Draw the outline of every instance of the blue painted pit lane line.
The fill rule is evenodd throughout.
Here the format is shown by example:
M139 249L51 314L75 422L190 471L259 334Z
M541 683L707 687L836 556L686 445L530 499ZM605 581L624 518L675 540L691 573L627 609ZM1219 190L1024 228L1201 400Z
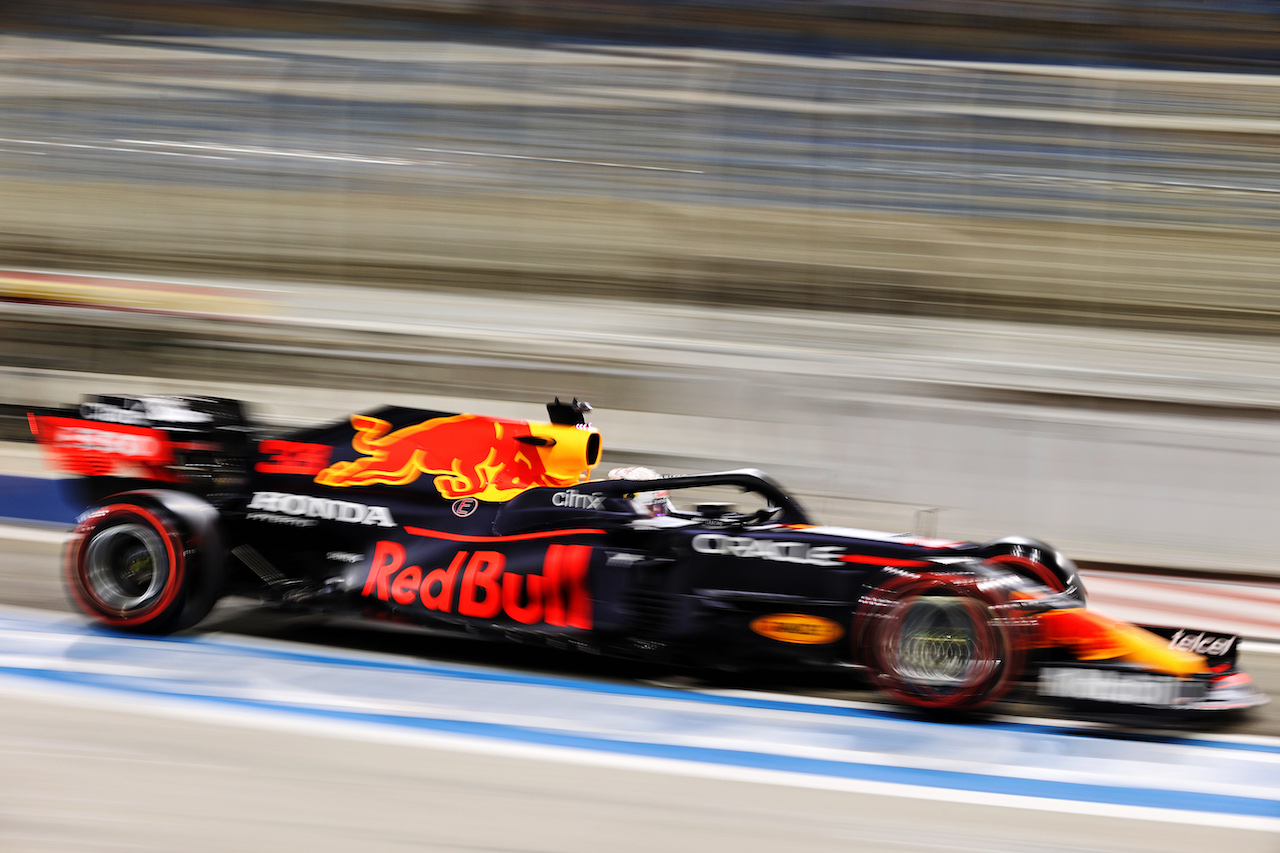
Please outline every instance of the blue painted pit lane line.
M976 729L1098 738L1099 729L1089 725L1078 725L1066 720L1051 723L984 719L954 723L925 718L920 714L905 708L865 708L852 704L815 704L765 696L727 695L673 688L626 684L560 676L537 675L462 665L389 660L365 657L298 651L281 648L267 648L226 635L206 635L202 637L169 637L149 638L156 642L194 643L235 648L250 656L261 655L275 659L441 675L459 679L553 687L599 694L669 699L674 695L685 701L735 707L782 711L847 718L911 721L925 723L937 728L952 728L959 736ZM1126 732L1122 739L1164 744L1280 754L1280 743L1247 743L1207 738L1189 738L1169 733L1147 731L1142 733ZM85 633L114 637L122 635L89 623L84 627ZM1104 729L1107 740L1116 740L1115 730Z
M137 639L90 628L77 620L0 608L0 688L43 695L73 692L75 705L91 697L111 697L126 710L186 708L216 722L251 713L272 719L266 726L296 730L319 726L334 737L359 737L358 731L376 731L378 739L463 750L462 742L497 744L483 749L543 751L527 757L583 762L583 754L607 763L631 762L635 770L678 766L691 775L739 774L745 780L942 799L1055 810L1132 810L1123 816L1197 823L1229 821L1280 831L1280 760L1271 748L1220 749L1200 741L1164 743L1095 738L1046 726L934 724L895 714L741 697L721 697L660 688L606 684L365 657L358 653L321 654L226 638Z
M71 527L81 507L64 492L66 480L10 475L0 475L0 519L10 519Z
M42 619L34 619L24 625L25 630L61 635L108 638L120 641L176 645L200 649L227 649L249 658L442 677L471 682L552 688L599 695L669 700L675 698L688 703L796 713L844 719L859 719L919 723L941 731L950 730L960 737L971 736L975 730L1075 737L1114 742L1118 740L1200 748L1280 754L1280 743L1243 742L1151 732L1117 734L1114 729L1102 729L1103 737L1099 739L1099 728L1076 725L1067 720L1052 723L981 719L957 723L932 720L905 708L867 708L849 704L817 705L764 696L731 696L672 688L591 680L566 676L540 675L465 665L391 660L388 655L354 652L315 652L283 647L287 644L216 634L141 638L115 632L91 622L66 620L57 625ZM10 619L22 622L17 610L0 607L0 633Z
M917 787L1160 809L1280 819L1280 803L1274 800L1225 796L1202 793L1063 783L880 765L870 765L702 747L605 740L538 730L526 727L333 711L240 699L204 696L197 701L220 706L304 715L332 721L381 725L511 741L535 745L611 752L635 756L717 764L734 767L787 772ZM57 673L32 673L0 666L0 673L81 686L121 690L109 681ZM132 687L128 692L166 699L192 699L186 694Z

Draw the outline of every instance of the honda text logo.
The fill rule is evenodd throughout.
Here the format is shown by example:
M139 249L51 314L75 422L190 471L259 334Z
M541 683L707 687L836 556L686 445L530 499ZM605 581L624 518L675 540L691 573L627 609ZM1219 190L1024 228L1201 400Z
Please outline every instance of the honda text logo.
M839 546L815 546L805 542L783 541L732 536L721 534L699 534L692 539L693 549L699 553L812 565L827 566L839 565L844 549Z
M388 508L384 506L370 506L359 503L275 492L255 492L247 509L255 512L250 512L246 519L302 526L314 526L320 520L334 521L369 526L394 527L395 523Z

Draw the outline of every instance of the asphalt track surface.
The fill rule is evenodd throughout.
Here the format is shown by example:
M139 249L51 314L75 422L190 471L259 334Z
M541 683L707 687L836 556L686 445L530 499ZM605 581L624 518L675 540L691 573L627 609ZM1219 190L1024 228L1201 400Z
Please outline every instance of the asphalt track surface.
M235 601L224 603L198 632L179 642L121 640L84 627L67 609L57 578L58 534L12 531L0 555L0 603L39 609L0 611L1 710L0 838L6 850L121 849L141 850L306 849L575 851L580 850L774 850L778 848L898 850L1273 850L1280 828L1279 716L1273 704L1196 740L1195 734L1004 717L972 729L901 718L873 694L832 684L704 679L639 669L629 671L564 654L528 651L260 612ZM874 739L882 770L840 778L802 762L837 760L852 738ZM1280 656L1254 649L1243 658L1265 691L1280 691ZM979 773L978 793L921 784L911 773L939 772ZM990 772L1028 778L993 794ZM619 738L631 746L584 749L584 738ZM732 761L705 759L707 746L732 750Z

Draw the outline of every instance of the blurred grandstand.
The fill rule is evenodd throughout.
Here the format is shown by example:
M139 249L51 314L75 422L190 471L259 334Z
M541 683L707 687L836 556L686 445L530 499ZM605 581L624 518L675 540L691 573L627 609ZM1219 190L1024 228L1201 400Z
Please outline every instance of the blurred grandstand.
M1280 8L1273 3L1164 0L813 2L519 2L512 0L27 2L5 5L9 36L0 58L0 265L139 273L209 274L654 298L709 304L754 304L916 314L1272 333L1276 327L1280 180L1274 170L1280 78L1267 73L1280 55Z
M455 0L125 0L9 0L10 22L49 27L117 28L130 31L195 26L231 29L405 33L405 28L427 30L442 23L595 37L723 45L728 43L810 50L876 50L912 54L938 51L1009 58L1121 60L1127 62L1211 63L1239 67L1255 64L1273 67L1280 55L1280 7L1269 0L799 0Z

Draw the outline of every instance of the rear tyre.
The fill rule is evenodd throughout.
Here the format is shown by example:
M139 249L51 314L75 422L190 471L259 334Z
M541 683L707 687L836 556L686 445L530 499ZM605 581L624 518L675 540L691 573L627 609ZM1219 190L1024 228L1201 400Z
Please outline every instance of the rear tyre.
M900 702L935 711L970 712L999 699L1021 675L1025 664L1024 628L1001 591L967 575L909 575L888 581L863 598L856 619L857 648L875 686Z
M84 612L111 628L138 633L164 634L190 627L206 615L216 599L214 557L207 542L189 533L182 520L159 502L136 495L120 495L86 512L68 549L65 570L66 585L72 601Z

